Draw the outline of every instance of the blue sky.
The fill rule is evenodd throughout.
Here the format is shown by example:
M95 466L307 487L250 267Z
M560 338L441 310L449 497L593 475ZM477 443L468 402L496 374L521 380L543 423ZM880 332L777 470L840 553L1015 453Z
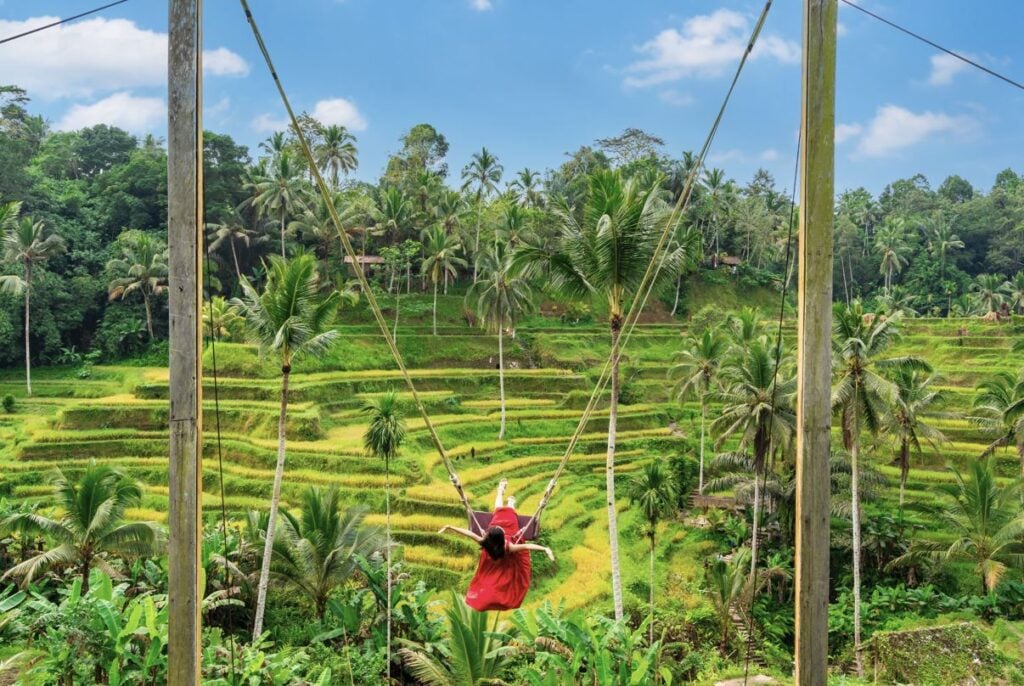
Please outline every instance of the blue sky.
M718 0L250 0L295 106L352 128L359 139L361 179L376 180L403 132L420 121L434 124L450 141L449 165L455 177L472 153L485 145L498 155L508 175L525 166L540 170L560 164L566 152L634 125L662 137L671 156L700 146L761 3ZM935 51L851 9L841 7L837 107L837 187L865 186L877 193L890 180L922 172L937 186L947 174L959 173L986 190L998 171L1012 165L1022 172L1024 92L938 56ZM133 0L100 16L0 46L0 80L29 87L35 109L59 129L106 121L140 133L164 133L166 0ZM772 10L757 55L745 71L714 148L711 161L744 183L759 165L773 171L780 187L790 186L798 125L800 1L778 0ZM284 114L236 0L206 0L206 126L254 147ZM961 0L862 0L865 6L1024 81L1024 48L1017 32L1024 23L1024 3L1008 0L965 3ZM0 0L0 38L50 18L64 16L92 7L97 0Z

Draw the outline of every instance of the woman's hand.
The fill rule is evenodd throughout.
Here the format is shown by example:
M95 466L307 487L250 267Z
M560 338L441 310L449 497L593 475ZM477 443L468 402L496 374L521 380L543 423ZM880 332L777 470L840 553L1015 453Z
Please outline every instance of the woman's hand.
M451 530L451 526L449 525L444 525L438 532L438 534L444 534Z
M551 561L555 561L555 558L553 554L553 552L549 547L544 549L547 556Z

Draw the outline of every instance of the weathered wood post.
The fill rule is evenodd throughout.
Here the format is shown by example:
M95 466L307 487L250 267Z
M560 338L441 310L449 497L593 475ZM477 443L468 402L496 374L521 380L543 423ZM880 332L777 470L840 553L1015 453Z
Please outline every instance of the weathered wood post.
M170 387L169 542L169 686L194 686L200 683L201 658L200 641L201 466L202 434L201 410L202 386L200 307L202 288L201 264L203 204L202 189L202 63L201 30L202 0L170 0L168 50L168 194Z
M834 147L837 0L804 0L801 129L799 250L798 257L798 385L797 408L796 534L796 584L795 683L801 686L821 686L827 682L827 661L829 565L829 528L831 393L831 321L833 265Z

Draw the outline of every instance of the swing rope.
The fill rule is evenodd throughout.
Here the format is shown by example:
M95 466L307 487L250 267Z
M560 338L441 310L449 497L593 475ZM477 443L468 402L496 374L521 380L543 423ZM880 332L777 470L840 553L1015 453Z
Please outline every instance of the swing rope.
M374 294L371 288L357 254L343 227L329 189L317 165L307 139L301 128L263 39L247 0L240 0L244 13L289 117L290 124L295 134L314 180L347 255L351 258L356 277L378 324L392 355L411 394L433 444L439 455L469 519L473 519L473 510L453 465L427 412Z
M752 32L718 112L675 205L660 236L647 269L637 289L639 299L635 299L627 313L623 327L625 334L617 352L613 350L606 361L578 424L555 471L534 513L527 524L520 530L520 534L539 520L551 497L558 479L564 471L591 417L610 378L613 367L617 366L657 282L657 278L669 255L668 243L674 229L682 219L683 214L688 208L696 182L717 133L741 74L760 34L772 5L773 0L767 0Z

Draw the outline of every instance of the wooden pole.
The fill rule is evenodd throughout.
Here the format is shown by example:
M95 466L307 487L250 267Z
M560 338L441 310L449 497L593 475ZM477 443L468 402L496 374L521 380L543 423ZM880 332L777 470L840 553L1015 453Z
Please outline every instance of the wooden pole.
M202 383L200 307L202 290L202 271L201 267L203 203L202 190L202 47L201 30L202 0L170 0L168 52L168 208L170 344L169 585L169 686L195 686L201 682L200 612L201 608L201 521Z
M834 145L837 0L804 0L801 128L798 315L797 469L796 474L796 556L795 685L818 686L827 683L829 559L829 528L831 396L831 320L833 268Z

